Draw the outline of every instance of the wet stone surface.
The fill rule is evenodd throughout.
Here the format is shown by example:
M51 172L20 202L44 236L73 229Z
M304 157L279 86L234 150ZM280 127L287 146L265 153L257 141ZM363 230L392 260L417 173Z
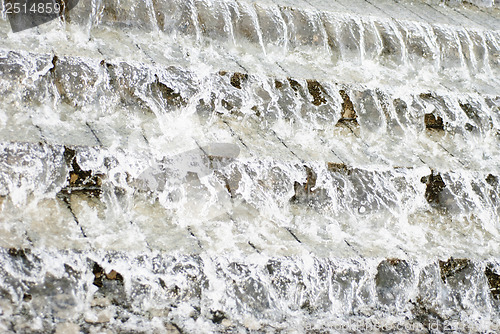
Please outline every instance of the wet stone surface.
M192 257L178 258L160 255L150 256L146 254L133 257L124 253L60 252L45 254L24 249L0 250L1 274L5 290L1 291L3 313L0 318L2 324L29 333L54 330L58 326L72 323L85 333L97 327L120 331L138 321L159 330L177 330L181 332L192 332L189 321L202 321L212 332L223 332L226 327L241 326L250 329L264 328L283 318L287 312L293 311L306 322L304 329L315 324L307 321L325 321L323 329L328 331L328 320L332 310L347 315L353 312L376 312L377 316L394 315L399 306L411 309L409 324L426 326L433 321L446 318L447 302L425 297L432 295L431 288L439 289L445 284L454 301L463 305L468 297L468 285L476 284L479 291L487 291L496 299L498 278L492 263L481 273L469 270L480 265L467 259L454 259L433 264L441 274L432 275L429 267L399 259L389 259L373 262L372 269L354 260L332 260L313 258L312 266L287 258L274 258L260 264L220 257L203 259ZM414 285L422 285L421 294L411 292ZM249 309L258 316L251 321L246 315ZM481 308L492 300L473 301ZM236 304L228 304L225 300L235 300ZM213 296L214 288L222 294ZM7 305L11 311L6 318ZM147 304L151 297L155 304Z
M387 327L400 325L410 333L446 332L432 327L454 321L464 326L454 332L499 332L499 149L500 127L498 6L489 0L466 3L409 2L341 5L335 2L181 0L163 1L104 0L85 2L46 25L25 33L12 33L4 16L0 23L0 135L0 332L37 333L279 333L337 333L340 326L371 321ZM354 327L344 332L361 332Z

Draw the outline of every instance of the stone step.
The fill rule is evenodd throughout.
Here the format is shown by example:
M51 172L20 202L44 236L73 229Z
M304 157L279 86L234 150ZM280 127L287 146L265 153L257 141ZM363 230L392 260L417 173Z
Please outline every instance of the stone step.
M133 248L140 250L196 250L256 252L286 256L293 254L311 253L320 256L368 256L399 257L405 255L411 257L483 257L498 252L498 199L500 195L498 175L464 169L456 171L432 171L427 167L366 170L334 162L327 163L271 159L260 154L255 157L234 157L234 144L226 144L211 153L206 147L159 159L143 154L94 148L12 143L3 145L1 153L0 183L3 197L0 216L4 236L1 240L3 247L42 247L50 245L64 249L101 249L124 250L131 247L129 238L134 237Z
M191 3L159 1L153 7L145 2L136 5L121 1L91 6L82 4L71 12L69 21L85 20L76 25L53 22L25 33L5 34L2 44L4 50L22 50L24 45L30 46L23 50L62 55L84 54L106 59L124 58L143 62L168 63L203 63L219 68L221 63L228 64L227 68L234 71L253 72L262 71L271 76L287 76L320 80L337 76L340 81L361 83L380 82L385 85L418 86L465 91L475 90L484 93L492 93L498 85L500 57L498 14L466 9L447 8L421 3L399 5L388 1L380 4L388 14L380 16L353 16L350 12L336 13L327 11L333 4L323 3L324 11L304 2L305 9L293 8L283 4L267 3L252 4L220 1L210 2L196 1ZM165 17L160 28L153 29L157 11ZM406 6L412 7L407 13L417 12L403 19ZM9 31L8 22L3 20L1 31ZM156 32L152 34L143 32L148 25ZM373 67L373 71L360 71L359 68ZM131 31L126 29L127 25L136 25ZM363 0L358 0L367 6L373 6ZM60 35L49 34L56 29ZM468 20L465 29L463 20ZM372 13L382 13L375 9ZM78 37L86 40L74 40ZM201 51L200 46L207 46Z
M1 248L0 253L3 292L0 326L8 331L49 332L59 329L78 331L103 330L110 326L116 331L127 331L139 321L144 328L173 333L195 331L201 321L205 330L215 333L222 333L238 328L265 331L287 330L289 325L300 331L375 331L379 328L424 332L451 327L458 332L478 333L486 330L499 330L498 324L491 319L498 317L500 280L498 259L478 260L462 258L452 259L416 260L375 258L326 259L313 256L299 257L270 257L258 254L243 257L236 254L224 255L174 255L155 252L66 251L11 248ZM462 322L463 317L471 316L472 312L480 312L486 319L480 322ZM24 321L26 312L32 316L53 319L45 322ZM461 317L449 319L450 307L461 309ZM398 307L407 310L403 315L394 312ZM289 318L290 311L294 314L293 319Z
M236 29L240 27L252 31L256 27L251 27L258 17L258 23L270 21L261 16L264 11L268 11L267 17L280 17L287 18L289 11L302 12L317 13L340 14L353 17L373 17L381 19L398 19L435 24L448 24L456 26L464 26L498 30L500 26L495 20L500 14L496 6L489 9L485 6L453 5L447 8L442 5L443 1L404 1L384 0L373 3L363 0L357 0L349 2L345 0L323 1L325 0L291 1L287 0L231 1L226 0L182 2L178 0L170 1L156 1L152 3L136 3L132 1L126 1L106 0L99 3L80 4L70 12L66 14L66 20L73 23L96 26L102 24L121 28L134 27L144 30L150 30L159 29L163 31L177 30L195 33L199 32L206 33L213 29L221 28L231 22ZM215 34L219 36L224 34Z
M200 74L191 69L178 66L163 67L76 57L62 57L9 52L2 58L0 88L3 98L0 105L4 126L0 130L0 142L39 142L56 145L96 147L144 150L150 154L173 155L213 142L230 143L239 146L241 157L267 156L277 160L332 163L339 163L354 167L367 168L378 166L385 168L426 166L435 170L469 169L498 175L497 165L491 161L498 153L499 115L500 101L497 95L459 94L446 91L415 91L402 93L395 89L372 89L366 86L288 77L273 77L235 72L218 71ZM27 61L34 56L38 58L37 65ZM488 142L492 145L477 145L478 141Z

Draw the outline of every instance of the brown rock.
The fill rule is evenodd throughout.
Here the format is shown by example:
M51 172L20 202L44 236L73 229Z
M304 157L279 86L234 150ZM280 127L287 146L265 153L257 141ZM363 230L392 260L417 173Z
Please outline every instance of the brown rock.
M343 100L342 107L342 111L341 120L339 121L344 121L351 120L356 121L357 115L354 108L353 104L345 90L340 90L339 93L341 96Z
M236 88L241 89L241 86L242 82L248 79L248 74L246 74L235 72L231 77L230 82L232 86Z
M431 114L425 114L424 118L424 122L427 129L433 129L440 130L444 130L444 124L442 118L438 116L436 117L435 115Z
M455 259L451 258L447 261L439 261L439 265L441 274L441 278L444 283L446 283L447 279L448 278L454 275L462 270L466 268L471 264L470 260L464 259Z
M326 104L327 102L323 95L324 94L324 90L323 88L319 82L315 80L307 80L307 84L309 92L313 97L313 102L312 100L313 105L318 106L322 104Z

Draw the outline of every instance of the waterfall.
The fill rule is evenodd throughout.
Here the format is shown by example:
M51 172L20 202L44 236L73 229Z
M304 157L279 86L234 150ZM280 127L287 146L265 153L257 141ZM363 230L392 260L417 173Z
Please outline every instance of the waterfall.
M34 28L13 32L10 21L15 15L3 1L0 33L0 331L27 333L129 332L160 333L263 332L318 333L375 332L430 333L451 331L480 333L500 331L500 90L500 8L495 1L443 1L197 0L87 0Z

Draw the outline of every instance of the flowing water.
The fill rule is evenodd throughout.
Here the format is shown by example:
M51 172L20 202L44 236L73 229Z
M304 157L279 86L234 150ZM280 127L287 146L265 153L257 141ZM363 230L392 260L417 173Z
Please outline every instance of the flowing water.
M4 9L0 25L0 330L6 332L102 333L106 332L171 333L255 333L494 332L500 330L500 6L493 1L455 2L423 1L223 0L83 0L59 18L34 28L13 33Z

